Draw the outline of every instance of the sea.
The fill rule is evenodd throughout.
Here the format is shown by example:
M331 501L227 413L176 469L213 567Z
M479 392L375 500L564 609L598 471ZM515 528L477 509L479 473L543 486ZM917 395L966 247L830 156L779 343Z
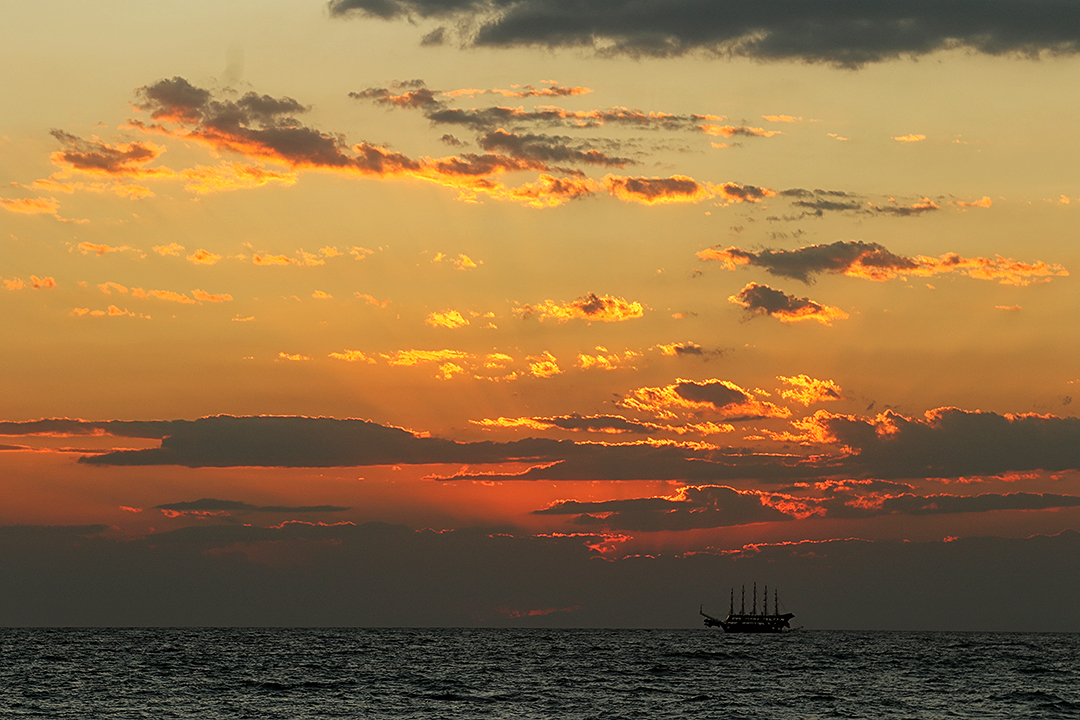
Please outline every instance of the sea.
M1050 634L799 631L777 635L733 635L711 630L365 629L68 629L0 628L0 718L153 718L231 719L404 718L423 720L458 718L612 719L633 718L757 718L773 720L823 718L980 718L1080 718L1080 634Z

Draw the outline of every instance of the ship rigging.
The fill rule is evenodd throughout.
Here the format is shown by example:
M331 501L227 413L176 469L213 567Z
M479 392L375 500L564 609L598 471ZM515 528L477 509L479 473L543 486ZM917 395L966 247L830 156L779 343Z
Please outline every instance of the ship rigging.
M793 613L780 613L779 609L778 592L774 589L773 614L768 613L768 589L766 585L760 614L757 605L757 582L753 586L753 599L750 613L746 612L745 584L742 588L740 613L734 613L734 589L731 590L729 613L723 620L704 613L703 608L699 608L699 614L703 616L705 627L721 627L725 632L738 633L777 633L791 631L790 620L794 617Z

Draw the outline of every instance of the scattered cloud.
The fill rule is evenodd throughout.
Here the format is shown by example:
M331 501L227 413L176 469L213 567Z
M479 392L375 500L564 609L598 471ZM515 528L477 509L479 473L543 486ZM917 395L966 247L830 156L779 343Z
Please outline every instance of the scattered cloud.
M683 175L676 175L666 178L625 177L612 175L606 175L602 181L603 187L613 196L626 201L649 205L677 203L696 203L710 198L713 194L705 185Z
M969 208L969 207L988 208L992 206L993 202L989 197L984 195L981 199L974 201L967 202L963 201L956 201L955 204L960 207Z
M342 352L331 352L328 357L349 362L362 362L368 364L377 364L376 359L369 356L363 352L354 350L345 350Z
M448 310L444 312L433 312L426 318L425 323L433 327L442 327L452 329L462 327L471 323L455 310Z
M849 314L838 308L820 304L807 298L799 298L768 286L751 282L735 295L729 296L729 301L745 308L750 315L769 315L783 322L797 322L807 320L814 320L825 325L831 325L833 321L847 319Z
M186 259L191 262L196 264L213 265L217 263L222 257L222 256L200 248L194 253L187 256Z
M544 351L543 355L533 356L528 356L529 370L534 377L543 378L550 378L563 372L558 366L556 358L549 351Z
M536 305L526 305L522 310L522 316L527 319L535 314L539 320L552 319L562 322L574 319L583 319L588 321L619 322L639 318L644 315L644 308L640 302L628 301L620 297L608 296L598 296L592 292L569 303L558 304L550 299Z

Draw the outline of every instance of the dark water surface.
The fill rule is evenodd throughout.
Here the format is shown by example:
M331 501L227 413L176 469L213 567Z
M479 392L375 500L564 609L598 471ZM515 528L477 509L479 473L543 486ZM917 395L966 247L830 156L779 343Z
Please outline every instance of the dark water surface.
M1080 634L898 633L803 631L782 635L738 636L704 630L273 629L0 629L0 718L285 718L558 718L758 718L774 720L812 718L1080 718Z

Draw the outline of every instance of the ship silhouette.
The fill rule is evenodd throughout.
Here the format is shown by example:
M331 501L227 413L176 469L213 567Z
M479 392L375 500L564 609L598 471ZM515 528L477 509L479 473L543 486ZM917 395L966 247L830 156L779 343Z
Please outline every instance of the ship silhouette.
M742 588L740 613L735 613L734 604L734 589L731 590L729 614L723 620L704 613L703 608L699 608L699 612L704 618L704 626L709 627L721 627L725 632L736 633L777 633L791 631L790 620L794 617L793 613L779 613L778 592L774 588L774 609L772 614L768 614L768 589L766 585L760 614L757 607L757 586L756 581L753 586L753 596L751 612L747 614L745 604L745 584Z

